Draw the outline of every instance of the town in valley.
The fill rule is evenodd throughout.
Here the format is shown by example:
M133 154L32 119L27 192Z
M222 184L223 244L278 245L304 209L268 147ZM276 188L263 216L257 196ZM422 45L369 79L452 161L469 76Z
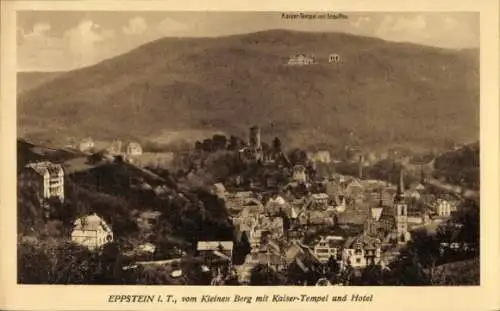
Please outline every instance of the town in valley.
M90 260L96 260L97 281L121 284L234 285L383 285L387 284L422 285L447 277L434 275L441 265L476 258L478 247L477 230L478 192L459 185L451 185L431 173L433 162L414 164L407 155L383 154L384 159L371 163L376 155L363 153L359 146L346 146L343 160L335 159L328 150L307 151L296 149L286 152L277 136L270 145L262 141L260 127L249 128L248 141L218 134L194 145L191 150L170 157L175 165L183 165L187 168L174 173L162 168L159 154L155 160L135 141L122 148L120 140L112 141L106 149L99 150L91 138L84 138L76 147L53 150L19 140L20 149L39 160L27 163L19 172L20 207L36 209L37 219L22 217L21 246L43 237L57 252L57 256L68 256L67 268L53 272L64 276L52 282L78 282L91 267L80 270L75 264L90 265ZM474 145L455 146L448 153L474 152ZM35 237L28 232L38 226L46 228ZM380 162L385 163L389 170L384 181ZM225 177L212 184L205 181L221 176ZM407 274L402 280L397 273Z

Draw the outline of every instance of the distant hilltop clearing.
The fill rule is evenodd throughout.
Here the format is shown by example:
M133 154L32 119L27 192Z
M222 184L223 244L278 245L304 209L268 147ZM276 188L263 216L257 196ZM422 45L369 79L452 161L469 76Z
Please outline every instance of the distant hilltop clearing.
M340 33L322 33L269 30L250 34L213 38L165 38L144 45L132 51L87 68L51 75L23 73L18 75L18 130L21 136L36 142L50 142L54 145L63 144L72 136L79 139L90 136L101 141L119 137L123 139L161 141L167 129L178 132L223 132L243 136L251 124L260 124L263 131L274 137L279 136L288 147L305 147L318 144L341 146L350 133L354 133L364 147L399 143L430 147L449 139L459 142L477 140L479 128L479 59L477 50L450 50L409 44L388 42L383 40ZM286 66L293 56L297 64L309 63L311 55L316 55L313 66Z

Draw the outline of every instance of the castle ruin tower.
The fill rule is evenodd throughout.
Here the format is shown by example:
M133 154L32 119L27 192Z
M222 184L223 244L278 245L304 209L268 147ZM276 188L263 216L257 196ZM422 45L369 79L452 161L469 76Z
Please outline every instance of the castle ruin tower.
M259 161L263 160L263 152L261 144L261 131L259 127L258 126L254 126L250 128L249 143L249 148L253 161Z
M257 126L252 126L250 129L249 143L249 147L257 150L261 149L261 131L259 127Z

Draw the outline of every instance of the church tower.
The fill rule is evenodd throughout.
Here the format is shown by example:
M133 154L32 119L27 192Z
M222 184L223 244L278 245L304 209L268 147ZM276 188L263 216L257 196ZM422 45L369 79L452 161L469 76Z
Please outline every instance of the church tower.
M395 228L394 232L397 236L398 243L405 243L409 240L408 223L408 207L405 201L404 194L404 184L403 169L401 169L399 179L399 181L393 207L395 211Z

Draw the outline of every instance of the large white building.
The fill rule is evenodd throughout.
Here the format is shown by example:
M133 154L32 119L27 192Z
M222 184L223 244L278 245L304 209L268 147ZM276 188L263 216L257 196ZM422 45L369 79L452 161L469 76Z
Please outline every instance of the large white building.
M127 155L132 156L137 156L142 155L143 151L143 150L140 144L136 142L131 142L127 145L126 150Z
M46 161L42 162L31 163L26 166L20 177L20 182L33 187L43 201L52 198L59 198L62 202L64 199L64 171L61 165Z
M448 217L452 214L450 213L456 212L457 208L456 204L445 199L438 198L434 203L435 212L436 212L438 216L444 217Z
M74 227L71 236L72 241L76 243L87 247L91 250L95 250L101 247L105 244L113 241L113 233L111 229L105 221L94 213L89 215L79 218L74 222Z

